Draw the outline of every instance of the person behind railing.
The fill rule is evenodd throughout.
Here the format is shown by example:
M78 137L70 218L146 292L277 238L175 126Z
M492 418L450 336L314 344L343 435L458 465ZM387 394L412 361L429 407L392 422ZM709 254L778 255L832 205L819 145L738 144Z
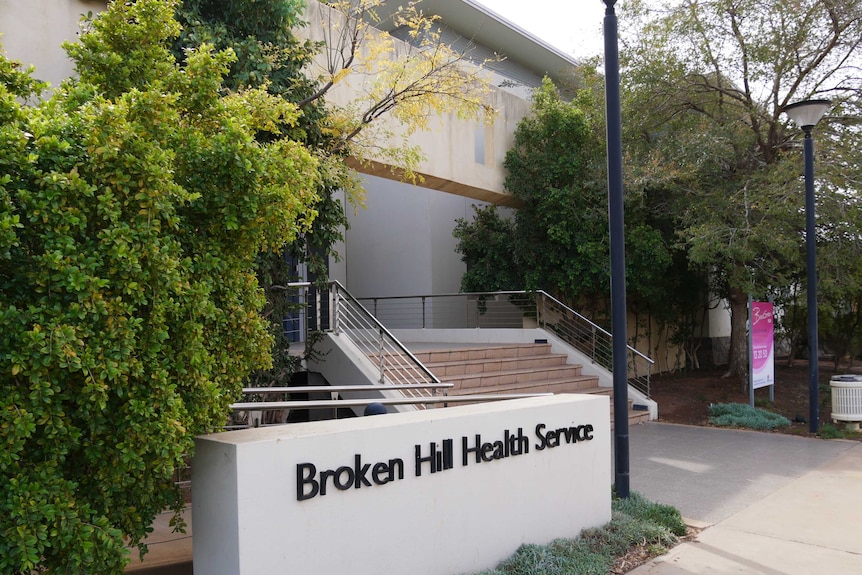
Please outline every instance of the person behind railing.
M363 415L365 416L387 414L387 408L383 404L376 402L368 404L365 408Z

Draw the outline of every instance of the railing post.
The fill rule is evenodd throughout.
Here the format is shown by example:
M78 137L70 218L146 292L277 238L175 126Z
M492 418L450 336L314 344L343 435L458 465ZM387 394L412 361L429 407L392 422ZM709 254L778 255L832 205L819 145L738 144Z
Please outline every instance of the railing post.
M536 309L538 318L537 324L543 329L545 329L545 319L546 315L545 304L546 299L542 292L537 292L537 298L541 297L541 311L539 311L539 306L537 302Z
M647 387L646 391L646 395L647 397L651 397L650 391L651 379L651 365L648 361L647 363L647 367L646 386Z
M299 310L298 315L299 325L297 331L297 336L301 342L307 341L307 337L309 330L309 293L308 288L300 288L297 290L298 294L297 298L299 305Z
M316 331L323 331L322 305L321 304L321 290L318 288L314 288L315 322L316 320Z
M426 329L426 311L425 307L426 299L428 299L424 296L421 297L422 319L422 329Z
M337 287L333 286L335 289L330 290L330 306L332 310L332 329L335 335L340 335L340 303L339 305L340 296Z
M378 359L380 372L379 383L383 384L385 380L384 352L384 333L382 328L378 328Z

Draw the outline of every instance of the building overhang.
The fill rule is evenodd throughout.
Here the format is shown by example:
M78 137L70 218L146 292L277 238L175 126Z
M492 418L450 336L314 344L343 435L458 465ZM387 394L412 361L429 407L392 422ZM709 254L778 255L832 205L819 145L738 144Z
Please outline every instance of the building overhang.
M547 75L559 86L570 78L572 69L580 65L578 61L507 19L474 0L422 0L418 7L422 10L440 17L441 22L464 37L489 48L507 59L535 72L540 76ZM392 31L391 19L386 18L401 8L398 2L387 2L375 9L382 22L374 26L387 31Z
M497 205L516 208L522 207L523 203L508 192L502 193L495 191L481 188L417 171L415 173L419 180L417 184L424 188L431 189ZM374 161L360 162L352 157L347 160L347 165L360 173L396 181L410 182L403 170L384 163Z

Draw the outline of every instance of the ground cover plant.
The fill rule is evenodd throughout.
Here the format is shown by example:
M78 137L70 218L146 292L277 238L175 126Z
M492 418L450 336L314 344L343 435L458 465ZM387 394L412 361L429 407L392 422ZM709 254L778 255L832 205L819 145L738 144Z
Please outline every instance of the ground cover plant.
M779 414L745 404L733 403L712 404L709 408L710 417L709 422L714 425L728 427L739 427L760 430L770 430L781 427L787 427L791 424L790 420Z
M558 539L545 546L530 544L522 545L511 558L504 561L494 569L484 571L478 575L603 575L620 571L615 567L635 555L638 563L665 553L679 542L679 538L686 535L687 529L678 510L669 506L648 501L640 493L632 492L627 500L614 496L612 504L612 517L610 522L603 527L586 530L576 539Z

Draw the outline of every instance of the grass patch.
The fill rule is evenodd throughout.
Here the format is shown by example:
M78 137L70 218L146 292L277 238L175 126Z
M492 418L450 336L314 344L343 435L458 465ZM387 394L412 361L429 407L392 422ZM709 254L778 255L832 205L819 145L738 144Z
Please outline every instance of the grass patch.
M786 417L761 409L752 407L747 404L729 403L710 404L709 411L709 423L718 426L737 427L761 430L770 430L782 427L789 427L791 423Z
M532 545L522 545L513 556L500 564L496 569L484 571L477 575L604 575L610 572L615 560L638 548L643 550L642 557L652 557L666 553L667 549L677 544L680 536L685 535L686 527L678 510L669 506L650 502L638 493L632 492L627 500L614 496L612 503L612 517L610 522L603 527L583 531L578 539L558 539L546 546Z
M833 425L829 424L825 424L820 427L819 432L819 436L823 439L837 439L844 438L845 436L844 432Z
M769 406L771 402L770 402L768 398L756 398L754 404L755 402L755 407L760 408L764 408Z

